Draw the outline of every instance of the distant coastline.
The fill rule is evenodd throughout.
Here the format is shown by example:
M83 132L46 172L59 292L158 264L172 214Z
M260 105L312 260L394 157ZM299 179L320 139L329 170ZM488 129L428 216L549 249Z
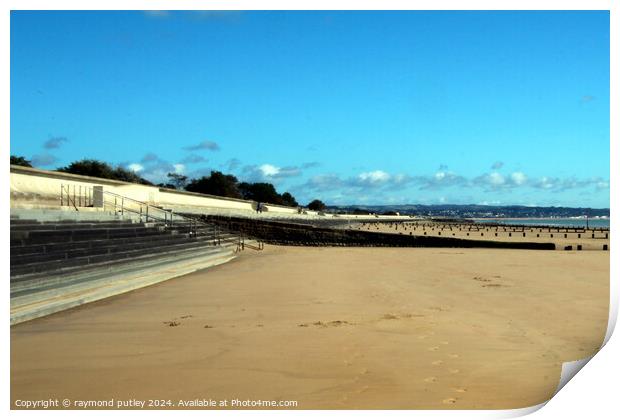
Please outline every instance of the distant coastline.
M421 217L440 217L473 219L480 218L488 218L524 220L541 219L566 219L585 220L588 216L590 221L599 218L610 217L610 208L568 207L551 207L512 205L466 205L444 204L427 205L415 204L405 204L403 205L366 205L328 206L328 210L337 213L353 214L404 215L409 215Z
M570 217L566 218L554 217L511 217L507 218L499 217L484 217L470 218L477 223L492 222L497 222L502 224L519 225L519 224L537 226L542 225L555 226L586 227L586 225L592 228L610 228L610 218L605 216L603 217L594 217L590 218L580 217Z
M484 220L507 220L505 219L514 220L585 220L609 220L609 217L605 216L599 217L592 217L588 218L584 217L478 217L473 219L479 220L477 219Z

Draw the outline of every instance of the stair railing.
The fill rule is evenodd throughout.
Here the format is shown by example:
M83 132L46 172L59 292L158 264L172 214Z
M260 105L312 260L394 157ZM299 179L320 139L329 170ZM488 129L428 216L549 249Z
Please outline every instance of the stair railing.
M131 214L138 215L140 222L146 221L144 222L154 221L163 222L166 227L173 227L175 214L173 210L164 208L117 194L109 191L103 191L104 198L103 202L104 208L111 207L115 213L120 213L123 217L126 212Z
M187 220L187 219L192 220L198 225L213 227L214 243L216 245L221 245L222 239L225 235L232 235L236 236L236 248L235 252L239 252L247 248L245 247L259 251L264 249L264 242L261 240L250 236L241 231L233 230L222 226L216 222L209 222L204 220L199 216L184 213L179 215ZM246 242L246 239L256 241L257 245L255 245Z
M198 237L199 226L212 228L212 239L214 245L221 245L224 235L236 235L237 253L246 247L261 251L264 247L263 241L258 240L258 246L246 243L244 239L253 239L240 232L234 232L221 226L217 223L205 222L198 217L187 214L175 213L172 209L168 209L141 201L108 191L103 191L103 209L110 209L124 217L126 213L138 216L140 222L147 222L154 221L163 223L166 228L173 228L176 217L177 226L181 219L189 229L188 233L190 237ZM77 212L79 207L93 207L93 187L80 186L76 189L76 185L61 184L61 206L73 206Z

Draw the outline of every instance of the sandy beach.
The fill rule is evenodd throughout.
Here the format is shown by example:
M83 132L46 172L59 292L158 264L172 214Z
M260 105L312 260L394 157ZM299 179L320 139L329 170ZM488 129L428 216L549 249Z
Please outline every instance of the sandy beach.
M300 409L507 409L535 405L550 398L558 383L562 363L590 356L601 346L607 324L609 295L609 252L568 252L476 249L314 248L267 246L263 252L247 251L233 262L11 328L11 401L55 398L76 400L135 399L170 399L175 405L178 400L215 399L296 400Z

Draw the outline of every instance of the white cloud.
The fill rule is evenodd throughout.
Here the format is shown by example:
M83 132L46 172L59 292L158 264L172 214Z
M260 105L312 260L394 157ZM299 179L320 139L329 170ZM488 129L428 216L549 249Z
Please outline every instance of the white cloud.
M269 177L276 176L280 173L280 168L270 164L264 164L260 166L259 165L259 170L262 172L263 176Z
M503 175L502 175L497 172L494 172L489 175L489 183L493 186L497 187L502 185L505 183L505 179Z
M442 165L439 171L432 175L408 177L408 180L414 182L414 184L418 185L420 190L433 189L437 189L445 187L456 186L465 184L467 179L450 171L447 171L447 166Z
M527 177L524 173L520 172L513 172L510 177L510 178L512 182L513 183L518 186L524 185L527 181Z
M358 175L359 180L365 183L370 183L374 184L386 182L390 179L390 175L382 170L376 170L370 172L362 173Z
M173 164L174 170L175 173L180 174L184 173L186 169L185 165L180 163L178 164Z
M392 177L392 180L395 185L402 185L408 183L411 179L411 177L405 174L397 174Z
M555 185L554 180L548 177L544 176L538 181L537 185L539 188L546 189L550 189L554 187Z
M447 174L445 172L441 171L436 173L435 174L434 176L437 181L441 181L445 178Z
M243 178L248 182L271 182L288 178L300 176L302 172L300 168L296 166L291 166L279 167L268 163L260 165L246 165L243 169Z
M136 173L142 171L144 168L144 166L138 163L133 163L129 165L128 164L128 169Z
M609 182L605 181L598 181L596 185L596 187L600 189L604 189L609 188Z

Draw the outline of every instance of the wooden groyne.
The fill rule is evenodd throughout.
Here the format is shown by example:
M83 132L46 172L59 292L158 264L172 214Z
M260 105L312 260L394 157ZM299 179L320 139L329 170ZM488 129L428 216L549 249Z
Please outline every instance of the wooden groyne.
M466 239L446 237L422 236L410 234L396 234L344 229L336 229L283 222L220 216L204 216L200 216L206 221L216 223L227 229L257 238L267 243L279 245L308 246L349 246L372 247L425 247L448 248L494 248L513 249L554 250L556 245L552 243L530 242L510 242Z

